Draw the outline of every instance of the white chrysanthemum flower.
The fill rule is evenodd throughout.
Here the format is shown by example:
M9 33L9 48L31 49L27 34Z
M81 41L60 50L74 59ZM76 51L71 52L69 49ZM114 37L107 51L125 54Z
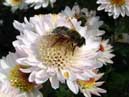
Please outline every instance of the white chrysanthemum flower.
M102 40L100 44L100 46L98 54L97 60L100 64L104 64L108 63L113 64L113 61L111 59L116 55L112 54L113 49L112 51L112 47L109 43L108 45L109 40Z
M106 93L106 90L100 88L97 86L101 86L104 82L103 81L97 82L97 80L99 80L103 75L103 73L99 73L101 74L97 74L95 78L90 78L90 79L85 81L83 80L78 80L78 85L79 83L80 90L84 95L86 97L91 97L92 93L93 94L97 96L101 96L100 93Z
M21 66L19 65L17 65L16 61L17 55L13 53L10 53L6 56L8 57L2 57L4 58L0 60L0 77L1 75L0 80L0 97L43 97L39 90L38 89L38 84L37 87L35 83L33 83L29 82L28 79L28 75L20 71Z
M26 97L22 95L24 95L24 93L20 93L20 91L14 88L10 85L8 81L3 82L5 83L0 83L0 97Z
M39 91L36 90L29 93L23 92L22 92L18 89L15 88L10 85L10 82L9 82L5 80L3 81L5 82L0 83L0 97L43 97L42 94L39 94Z
M92 72L92 68L93 69L100 67L96 62L96 53L99 47L99 43L97 42L89 41L85 41L85 45L84 43L83 46L77 47L79 46L75 46L75 48L73 48L73 44L72 39L68 40L64 38L59 38L60 35L52 33L53 30L59 27L65 27L69 29L77 31L82 37L86 32L85 31L86 28L80 26L81 23L79 22L74 18L67 17L61 14L50 14L46 15L37 15L33 17L31 17L29 22L25 17L25 23L20 23L16 21L14 23L14 27L20 31L21 32L19 36L17 36L17 40L13 42L14 47L20 49L27 54L27 57L20 58L16 61L20 63L20 64L24 64L30 66L30 68L21 70L26 73L31 73L29 77L29 81L31 82L35 82L38 84L44 83L45 82L49 79L53 88L55 89L59 87L59 81L63 83L66 81L68 86L73 92L77 94L78 92L78 87L76 82L73 82L77 79L81 79L83 80L88 79L93 76L94 76L94 72ZM64 32L63 30L60 31Z
M86 33L89 38L92 38L90 37L95 38L97 36L103 35L105 32L101 30L99 30L99 28L103 23L104 22L99 20L100 17L98 16L96 16L96 12L94 11L89 11L87 10L89 9L85 8L80 9L79 5L75 4L71 10L71 8L67 6L62 12L63 15L64 13L64 15L73 17L77 18L77 20L82 22L81 26L82 25L87 27L87 31L86 32L88 33Z
M45 8L50 4L53 8L53 4L57 1L55 0L26 0L24 1L28 4L31 4L32 8L34 5L34 9L38 9L42 7Z
M109 16L113 16L114 19L118 18L121 14L122 17L125 17L125 15L129 16L129 0L98 0L97 3L97 4L101 4L98 8L98 10L105 10L106 13L107 11Z
M22 10L23 9L27 9L27 5L24 0L5 0L5 2L3 4L6 6L10 6L12 11L13 12L14 12L18 9Z

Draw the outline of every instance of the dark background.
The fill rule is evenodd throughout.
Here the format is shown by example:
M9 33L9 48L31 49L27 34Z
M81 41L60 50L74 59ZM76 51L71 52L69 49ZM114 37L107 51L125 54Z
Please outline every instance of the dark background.
M101 87L108 91L107 94L102 94L102 97L129 97L129 45L129 41L118 41L120 38L121 40L125 37L122 37L123 34L129 34L129 17L124 17L126 18L119 17L119 18L115 20L111 17L108 17L106 12L103 11L98 12L96 14L102 18L100 19L104 21L104 26L103 24L101 28L99 28L105 30L107 33L102 37L105 39L109 38L110 40L111 38L111 43L113 46L114 51L113 53L117 56L113 58L114 64L110 64L106 66L105 66L100 70L103 72L105 72L105 74L102 80L105 80L105 84ZM2 5L2 2L4 1L0 1L0 20L3 20L3 24L0 24L0 57L7 55L9 51L15 52L13 51L15 51L12 45L12 41L14 41L19 33L18 31L14 29L12 24L14 20L17 20L23 22L23 19L25 16L28 17L32 16L36 14L40 14L52 13L57 13L64 9L66 5L72 7L74 4L74 2L77 2L80 6L82 8L86 7L87 8L90 10L96 10L98 6L96 3L96 0L56 0L58 1L54 4L54 8L49 7L44 9L42 8L38 10L33 10L33 8L31 8L27 10L18 10L14 13L13 14L10 10L10 7L6 7ZM56 91L50 88L49 84L44 84L44 89L40 90L44 92L44 97L83 97L83 95L81 94L75 95L70 91L69 91L67 87L63 85L57 90Z

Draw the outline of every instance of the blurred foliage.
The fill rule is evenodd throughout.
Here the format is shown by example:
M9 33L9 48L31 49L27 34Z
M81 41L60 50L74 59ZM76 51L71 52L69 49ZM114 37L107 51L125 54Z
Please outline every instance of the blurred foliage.
M129 44L127 43L119 43L115 38L116 35L122 35L120 34L125 33L129 34L129 17L124 17L126 18L119 17L119 18L115 20L111 17L110 17L103 11L99 11L101 12L97 12L97 15L101 17L99 18L104 21L104 23L100 29L102 29L106 31L107 33L102 37L106 39L109 38L111 39L111 42L114 48L114 52L116 56L117 57L113 58L114 62L114 64L105 66L100 70L106 73L105 74L102 80L105 80L105 84L102 87L106 89L108 92L107 94L103 94L103 97L129 97ZM14 51L14 49L12 45L12 41L14 41L19 33L19 32L14 29L12 24L14 20L17 20L23 22L24 17L28 17L27 18L36 14L54 13L58 13L59 12L65 8L65 6L70 6L72 9L72 7L76 1L80 6L81 8L85 7L89 9L90 10L96 10L98 5L96 4L96 0L56 0L58 1L54 4L54 8L49 7L44 9L42 8L38 10L33 10L33 8L31 8L27 10L18 10L14 13L11 13L10 8L11 7L6 7L2 4L3 0L0 0L0 20L3 20L3 24L1 25L0 26L0 57L4 56L10 51ZM65 85L61 85L59 89L57 90L56 91L50 88L48 91L45 87L50 87L49 84L45 84L43 91L44 95L44 97L83 97L83 95L82 94L74 95Z

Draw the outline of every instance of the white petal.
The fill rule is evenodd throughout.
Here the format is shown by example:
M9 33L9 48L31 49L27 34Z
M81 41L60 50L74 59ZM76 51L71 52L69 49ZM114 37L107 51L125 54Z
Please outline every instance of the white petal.
M50 78L50 82L53 89L55 89L59 88L59 81L56 76L54 76Z
M67 80L67 84L69 88L73 93L78 94L79 90L79 88L77 83L73 81Z
M32 72L29 76L29 80L28 78L29 82L34 82L35 80L35 78L36 72Z
M83 93L85 97L91 97L91 95L88 91L84 91Z

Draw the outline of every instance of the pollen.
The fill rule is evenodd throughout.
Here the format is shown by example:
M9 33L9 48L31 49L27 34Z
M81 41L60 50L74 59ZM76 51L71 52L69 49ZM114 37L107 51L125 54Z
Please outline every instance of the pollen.
M120 6L124 4L125 4L125 0L111 0L111 3L116 5Z
M64 78L68 79L69 77L69 73L68 72L64 72Z
M12 86L21 90L21 91L28 92L32 90L34 88L35 84L34 83L30 83L28 80L28 76L30 75L23 73L19 70L21 67L20 65L16 65L10 72L9 77L10 82Z
M88 89L94 87L94 86L96 82L95 83L95 78L90 78L90 79L86 81L82 80L78 80L79 85L83 88L86 89Z
M74 56L74 49L71 42L67 40L59 38L58 36L54 35L47 35L49 36L44 36L39 42L37 50L38 52L38 56L37 56L40 61L47 65L57 67L58 69L62 69L63 68L67 65L70 65L71 58ZM68 76L68 74L64 74L66 75L67 78Z

